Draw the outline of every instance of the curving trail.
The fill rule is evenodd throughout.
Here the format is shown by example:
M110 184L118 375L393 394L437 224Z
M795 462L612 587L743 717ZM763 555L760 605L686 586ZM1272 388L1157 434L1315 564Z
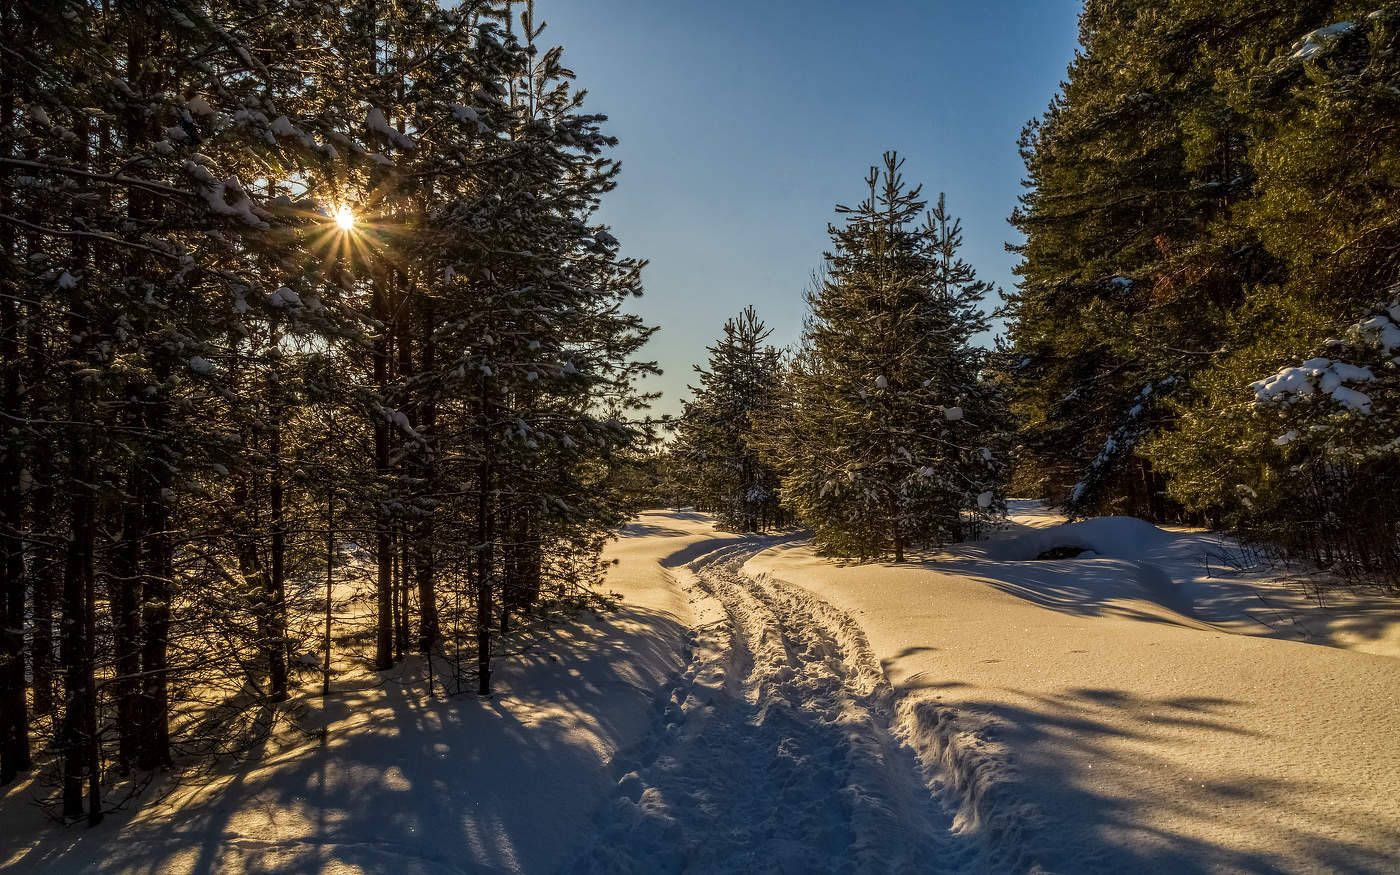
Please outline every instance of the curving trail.
M618 763L617 797L603 808L597 841L570 870L577 873L656 872L726 873L873 872L933 872L955 870L960 855L950 818L928 787L915 754L900 742L894 729L893 691L852 619L803 590L741 570L747 560L774 543L766 538L719 545L673 571L692 599L696 630L688 648L688 666L659 703L654 733L629 757Z

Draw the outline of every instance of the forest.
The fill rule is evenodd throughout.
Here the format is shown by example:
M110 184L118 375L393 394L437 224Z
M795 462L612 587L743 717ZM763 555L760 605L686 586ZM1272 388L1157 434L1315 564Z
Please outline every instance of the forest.
M1309 562L1346 581L1400 588L1400 506L1395 502L1400 373L1400 141L1393 137L1400 77L1397 11L1343 3L1141 3L1089 0L1080 19L1080 50L1050 108L1022 131L1025 192L1009 220L1021 236L1016 288L994 291L956 258L961 236L941 197L926 229L912 228L926 206L889 188L897 164L883 170L886 188L832 234L834 246L809 292L809 319L802 340L787 358L762 346L762 324L748 311L725 328L662 463L674 494L747 531L782 504L838 556L902 555L904 532L923 543L947 543L984 508L983 490L1044 499L1076 517L1118 514L1232 530L1280 560ZM938 412L978 403L971 420L987 434L949 433ZM993 313L1005 328L990 345L980 342ZM937 316L921 314L919 300L935 305Z
M1022 131L1023 194L1009 217L1017 284L999 289L966 260L958 204L925 194L894 150L874 157L859 200L824 217L830 242L806 284L801 338L781 347L754 305L724 323L678 417L654 415L646 345L657 329L633 311L647 262L626 255L597 210L619 181L616 143L528 0L93 2L0 1L0 650L0 786L33 778L36 800L58 821L94 824L138 798L155 775L244 754L275 729L281 704L308 690L326 695L347 663L380 672L420 658L431 697L491 696L494 664L526 634L614 604L605 547L642 508L693 507L733 533L808 531L822 556L900 564L998 529L1012 499L1040 499L1074 519L1119 515L1228 533L1275 563L1313 569L1330 588L1400 592L1400 6L1327 0L1085 0L1077 52L1048 108Z
M330 683L333 583L354 550L370 551L375 593L369 659L386 669L407 652L436 652L483 695L490 693L492 636L554 609L593 600L600 542L629 515L618 471L650 441L634 379L654 367L636 356L652 330L619 304L640 291L639 262L617 256L617 240L588 217L617 174L599 118L585 113L558 50L534 51L539 27L510 3L343 5L236 4L5 4L0 203L5 441L0 470L5 616L3 781L41 761L60 787L62 817L101 819L105 785L194 756L238 749L251 701L278 702L303 681Z

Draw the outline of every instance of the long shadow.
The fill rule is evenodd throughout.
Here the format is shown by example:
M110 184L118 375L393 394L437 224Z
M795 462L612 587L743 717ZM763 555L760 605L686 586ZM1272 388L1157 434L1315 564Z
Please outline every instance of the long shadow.
M932 731L962 738L957 760L962 794L981 815L980 829L964 837L994 843L982 856L998 860L996 870L1089 873L1143 872L1182 875L1217 873L1343 872L1376 875L1400 871L1400 820L1377 818L1375 800L1357 800L1322 778L1263 779L1247 764L1275 754L1266 734L1238 729L1249 721L1247 704L1218 698L1150 698L1115 689L1079 688L1048 695L1009 689L995 699L959 698L951 709L927 693L913 692L915 720ZM1239 759L1182 766L1185 756L1203 737L1223 732L1232 734ZM998 769L986 749L1003 745L1017 752L1008 767Z
M921 560L916 566L938 573L963 576L986 584L1002 592L1058 612L1087 617L1117 617L1148 622L1197 627L1196 610L1190 597L1179 589L1163 570L1147 562L1118 559L1075 559L1011 562L1001 562L971 557L945 556ZM1164 609L1163 614L1133 606L1133 601L1156 603Z
M622 528L618 537L627 538L632 538L656 536L685 536L691 533L679 529L650 523L632 522Z
M532 649L501 662L501 699L427 697L421 678L411 673L398 682L388 672L382 685L329 699L322 714L330 733L267 757L224 768L222 777L177 806L155 806L130 818L111 818L98 828L64 830L39 842L15 861L18 871L165 873L366 871L411 875L434 873L552 871L588 832L592 811L567 801L603 799L610 779L600 764L599 747L630 740L648 729L656 694L680 663L679 650L688 630L668 615L627 605L606 615L587 616L540 634Z

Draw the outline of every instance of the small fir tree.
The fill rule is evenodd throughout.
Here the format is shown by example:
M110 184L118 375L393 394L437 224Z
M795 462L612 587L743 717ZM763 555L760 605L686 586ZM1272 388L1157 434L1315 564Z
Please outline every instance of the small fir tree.
M826 255L826 271L807 296L811 310L800 351L787 371L787 384L767 415L761 444L764 458L782 471L783 498L797 515L814 528L819 545L829 552L866 558L886 554L901 562L909 545L932 546L967 536L998 511L996 492L1004 457L998 447L1004 415L997 391L980 376L984 352L971 346L971 338L988 327L977 305L989 289L957 255L961 230L940 196L938 207L919 224L926 207L918 189L904 186L899 157L887 152L882 169L870 168L868 197L855 207L837 207L846 222L828 227L834 249Z

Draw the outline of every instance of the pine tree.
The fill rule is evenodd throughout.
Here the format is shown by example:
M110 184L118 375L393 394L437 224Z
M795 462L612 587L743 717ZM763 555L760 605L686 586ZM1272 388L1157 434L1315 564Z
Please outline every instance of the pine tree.
M1222 345L1227 314L1241 303L1247 286L1268 280L1277 266L1253 232L1234 221L1238 204L1250 198L1253 173L1248 162L1246 123L1234 102L1223 98L1222 75L1254 51L1259 39L1307 12L1268 4L1096 0L1086 4L1080 23L1081 47L1063 89L1043 117L1027 126L1021 141L1029 188L1011 221L1025 236L1018 289L1008 297L1015 408L1025 424L1021 463L1033 469L1045 496L1077 513L1128 512L1163 520L1180 511L1163 497L1164 478L1137 449L1174 422L1168 398L1188 392L1189 380Z
M811 311L801 350L788 370L788 388L766 417L761 442L764 458L781 470L784 502L814 530L818 544L829 552L862 557L889 555L902 562L908 545L931 546L968 536L997 509L996 490L1002 464L998 434L1005 417L996 391L980 375L983 353L970 346L971 337L987 327L986 317L975 308L988 289L957 256L961 231L942 200L922 225L916 223L926 209L918 188L905 188L896 154L886 153L883 168L870 168L868 197L855 207L837 207L845 225L829 227L834 249L826 255L826 273L807 297Z
M771 333L750 306L724 324L723 337L709 349L708 369L695 365L700 385L691 389L693 395L676 424L677 436L671 455L687 478L688 501L715 513L720 527L743 532L760 531L780 519L776 473L761 461L754 446L752 417L765 407L778 377L780 362L778 350L763 343Z
M1235 220L1256 235L1280 265L1272 281L1248 288L1244 303L1227 318L1224 351L1193 379L1193 393L1174 405L1178 427L1148 444L1145 452L1172 478L1168 489L1175 499L1299 556L1364 576L1377 574L1395 584L1392 527L1398 510L1383 498L1393 465L1386 432L1390 370L1376 343L1364 342L1359 325L1386 318L1398 279L1396 206L1385 178L1398 153L1387 133L1400 111L1390 84L1396 80L1395 47L1400 21L1394 12L1350 4L1336 5L1255 37L1260 47L1248 66L1221 78L1230 100L1246 117L1247 161L1256 177L1255 195ZM1296 395L1262 404L1253 385L1273 374L1303 368L1320 378L1334 359L1366 370L1374 379L1335 383L1341 389L1359 391L1373 401L1368 412L1331 403L1327 392L1308 402Z

